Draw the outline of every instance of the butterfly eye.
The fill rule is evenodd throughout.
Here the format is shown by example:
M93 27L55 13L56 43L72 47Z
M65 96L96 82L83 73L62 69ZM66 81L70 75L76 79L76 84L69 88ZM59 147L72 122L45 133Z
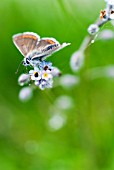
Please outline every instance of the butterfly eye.
M30 62L27 58L26 60L26 64L30 64Z
M25 61L23 61L23 65L26 66L27 65Z

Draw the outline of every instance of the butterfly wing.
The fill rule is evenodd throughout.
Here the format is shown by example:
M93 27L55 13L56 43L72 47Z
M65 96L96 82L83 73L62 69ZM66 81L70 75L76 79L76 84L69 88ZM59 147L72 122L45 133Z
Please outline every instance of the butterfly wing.
M52 38L42 38L40 41L40 36L32 32L24 32L26 33L17 34L13 36L13 41L16 46L20 52L21 52L24 57L28 57L32 59L32 60L37 58L38 59L43 60L54 53L55 52L69 45L70 45L70 43L66 43L60 44L56 39Z
M63 48L68 45L69 45L71 44L67 43L60 44L56 39L52 38L42 38L38 43L34 51L33 52L32 59L39 58L42 60L43 60L51 55L55 52Z
M37 44L40 39L40 36L32 32L27 32L23 33L17 34L13 36L13 41L15 45L22 54L25 58L26 57L28 53L32 52L35 48Z

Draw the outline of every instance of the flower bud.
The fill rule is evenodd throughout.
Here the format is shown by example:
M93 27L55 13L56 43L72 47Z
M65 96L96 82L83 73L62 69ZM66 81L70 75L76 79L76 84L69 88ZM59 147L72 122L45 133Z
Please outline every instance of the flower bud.
M22 88L19 94L19 99L22 101L27 101L32 98L32 89L29 87L25 87L23 88Z
M51 75L52 73L53 77L57 77L61 76L61 72L57 67L53 67L52 72L51 70Z
M109 5L114 5L114 0L105 0L105 2Z
M18 77L18 82L20 86L22 86L27 83L29 82L29 75L27 74L21 74L19 78Z
M96 34L99 30L99 29L98 25L94 24L91 24L88 28L88 33L92 35Z
M71 56L70 63L70 64L72 71L76 72L77 70L78 72L83 65L84 63L84 53L81 51L77 51Z
M112 30L106 29L102 31L101 31L98 37L98 39L104 40L108 40L114 38L114 32Z

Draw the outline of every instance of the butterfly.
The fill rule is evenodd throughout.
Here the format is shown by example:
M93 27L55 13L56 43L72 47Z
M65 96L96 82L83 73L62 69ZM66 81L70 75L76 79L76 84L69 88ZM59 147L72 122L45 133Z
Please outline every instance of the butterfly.
M61 44L54 38L41 38L40 40L40 36L38 34L31 32L26 32L22 33L16 34L13 36L13 41L15 45L24 57L23 65L24 64L26 66L30 65L35 66L33 65L43 61L44 60L48 57L52 55L54 52L58 51L67 46L71 44L69 43L65 43Z

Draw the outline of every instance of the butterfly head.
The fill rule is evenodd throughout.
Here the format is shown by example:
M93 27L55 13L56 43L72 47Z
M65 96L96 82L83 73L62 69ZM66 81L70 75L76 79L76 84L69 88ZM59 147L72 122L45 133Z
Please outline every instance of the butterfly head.
M26 57L25 56L23 63L24 66L29 66L30 64L30 59Z
M36 67L43 61L39 58L31 59L31 57L29 56L27 57L25 57L23 61L23 65L26 66L31 66Z

